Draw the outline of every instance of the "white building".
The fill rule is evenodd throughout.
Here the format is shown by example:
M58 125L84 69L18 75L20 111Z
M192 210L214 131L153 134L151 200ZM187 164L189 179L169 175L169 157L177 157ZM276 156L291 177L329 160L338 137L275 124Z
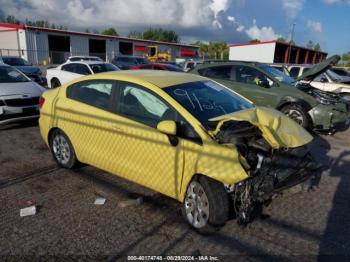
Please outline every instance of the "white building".
M327 57L327 53L299 46L294 45L290 45L287 43L280 42L276 41L260 42L256 43L234 44L229 45L229 60L252 61L266 63L279 63L302 64L314 64L319 62L323 60Z
M4 23L0 23L0 55L13 55L20 56L34 64L51 63L62 63L71 55L95 55L100 57L109 62L115 55L127 55L142 56L147 55L147 46L158 46L159 52L165 52L171 54L173 58L186 57L196 57L198 48L197 46L182 44L136 39L123 37L107 36L105 35L62 30L20 25Z

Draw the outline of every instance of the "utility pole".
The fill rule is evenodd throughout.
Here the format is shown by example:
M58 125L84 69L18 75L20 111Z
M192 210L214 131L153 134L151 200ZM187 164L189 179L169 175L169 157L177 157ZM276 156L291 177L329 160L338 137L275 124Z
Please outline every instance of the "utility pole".
M294 31L296 23L293 23L292 26L291 35L291 39L289 44L288 59L288 64L290 63L290 59L292 48L292 43L294 35Z

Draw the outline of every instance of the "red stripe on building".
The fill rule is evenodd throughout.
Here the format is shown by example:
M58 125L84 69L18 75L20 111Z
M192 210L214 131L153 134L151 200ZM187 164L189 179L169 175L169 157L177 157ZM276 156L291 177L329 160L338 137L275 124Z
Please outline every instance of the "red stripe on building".
M182 56L195 56L196 54L196 52L192 50L186 49L181 49L180 54Z
M136 51L143 52L147 52L147 47L146 46L136 45L134 47L135 52Z

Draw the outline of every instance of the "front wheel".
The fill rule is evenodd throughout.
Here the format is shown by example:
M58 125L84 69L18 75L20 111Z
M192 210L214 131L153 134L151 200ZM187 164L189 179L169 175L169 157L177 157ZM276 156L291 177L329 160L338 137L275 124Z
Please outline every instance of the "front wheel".
M50 141L50 146L51 152L54 158L58 165L62 167L70 169L76 166L77 162L78 162L75 153L74 149L69 139L63 132L59 130L55 130L51 136Z
M182 209L185 218L189 224L199 232L203 234L210 234L217 230L225 224L229 217L229 202L228 195L222 183L207 177L202 176L197 179L193 179L188 186L188 187Z
M282 107L280 111L292 119L301 126L305 128L305 129L309 129L310 127L310 121L308 116L304 109L299 105L297 104L290 104L283 107Z

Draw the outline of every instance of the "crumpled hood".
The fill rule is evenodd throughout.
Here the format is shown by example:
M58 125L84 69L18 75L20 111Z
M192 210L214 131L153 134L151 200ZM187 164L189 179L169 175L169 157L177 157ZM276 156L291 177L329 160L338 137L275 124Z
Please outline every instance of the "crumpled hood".
M210 119L210 121L220 121L217 125L216 130L211 133L215 136L219 132L222 125L227 121L233 120L236 121L247 121L261 129L262 135L271 146L272 148L277 149L284 147L287 148L294 148L302 146L311 142L313 138L306 130L291 119L275 109L264 107L255 107L250 109L244 110Z
M15 66L16 68L22 72L27 75L30 75L39 74L40 70L40 68L35 66Z
M332 66L338 63L339 60L341 59L340 56L336 55L334 55L323 61L322 62L315 65L314 66L299 77L298 76L297 81L311 81L315 79L318 76L326 71Z

